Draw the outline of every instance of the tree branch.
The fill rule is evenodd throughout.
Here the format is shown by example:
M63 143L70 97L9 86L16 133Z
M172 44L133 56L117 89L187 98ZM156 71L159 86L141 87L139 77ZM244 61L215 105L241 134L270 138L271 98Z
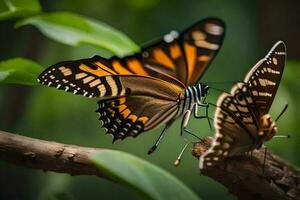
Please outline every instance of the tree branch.
M22 166L36 169L40 169L44 171L52 171L60 173L68 173L72 175L95 175L107 179L111 180L111 179L94 166L89 159L89 156L93 153L101 151L101 149L93 148L89 148L72 145L63 144L55 142L46 141L27 137L15 134L0 131L0 160L4 160Z
M222 162L217 166L206 169L201 171L201 174L210 177L219 182L228 188L229 192L238 197L238 199L247 200L257 199L262 200L293 200L300 199L300 171L291 166L288 162L275 155L268 150L263 175L263 165L265 154L265 148L258 150L252 151L252 155L246 155L233 157L229 158ZM195 157L199 157L208 147L211 141L211 137L207 137L205 142L195 143L192 152Z
M281 200L290 200L299 199L300 195L300 172L287 163L286 161L268 151L264 175L262 174L264 155L264 149L253 151L252 157L248 156L240 156L229 158L217 166L201 171L202 174L208 176L221 183L233 194L240 199ZM101 151L101 149L76 146L41 140L4 132L0 130L0 160L4 160L21 166L48 171L52 171L62 173L68 173L72 175L93 175L110 180L112 180L92 164L88 158L93 153ZM193 149L193 155L198 157L207 149L208 145L204 145L196 142ZM209 138L206 143L209 144Z

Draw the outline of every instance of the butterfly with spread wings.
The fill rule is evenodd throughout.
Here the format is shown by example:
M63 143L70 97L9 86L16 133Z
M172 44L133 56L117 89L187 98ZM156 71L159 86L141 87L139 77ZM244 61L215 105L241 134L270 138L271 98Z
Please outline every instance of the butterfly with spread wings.
M106 132L112 134L113 141L131 136L135 137L142 132L157 128L160 124L167 123L155 144L149 151L149 153L153 152L161 140L165 132L175 119L183 115L182 126L182 130L185 130L192 112L194 112L195 117L205 117L197 115L198 106L202 106L207 108L208 104L204 101L208 92L208 85L200 83L196 84L202 76L222 45L225 31L225 25L220 19L214 18L207 18L195 24L180 34L173 30L168 34L162 40L144 48L138 53L123 58L115 57L108 59L99 56L95 56L91 58L72 61L60 62L48 68L38 76L38 81L42 84L91 98L99 98L97 111L103 124L102 127L106 128Z
M215 134L209 149L200 156L199 163L200 170L201 169L212 166L223 160L227 157L238 155L260 148L264 142L270 140L277 132L276 120L274 121L268 113L272 104L282 76L286 57L286 49L285 45L282 41L278 41L273 47L267 55L254 66L246 76L243 83L237 83L231 90L230 94L224 93L220 96L217 102L217 106L214 117Z

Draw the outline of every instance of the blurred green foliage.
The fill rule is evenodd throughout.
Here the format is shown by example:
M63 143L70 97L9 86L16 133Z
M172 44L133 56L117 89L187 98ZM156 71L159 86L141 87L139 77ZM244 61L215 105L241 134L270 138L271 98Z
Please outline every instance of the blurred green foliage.
M46 67L60 61L90 57L96 54L104 56L117 55L122 55L138 49L128 37L118 31L114 34L102 35L102 28L106 29L108 24L115 28L109 28L109 32L119 30L123 32L139 44L161 36L173 29L181 30L201 19L210 16L217 16L226 22L227 29L223 47L203 78L202 82L235 81L242 80L247 72L260 58L264 57L273 44L279 39L286 41L297 41L297 37L287 36L276 38L274 32L263 33L261 28L269 24L276 28L276 33L284 35L288 31L282 28L282 24L287 24L291 27L298 27L283 14L278 15L275 2L266 5L260 1L243 1L235 0L227 1L215 0L209 1L189 0L177 0L172 2L165 0L99 0L76 1L70 0L53 0L51 1L41 1L45 15L32 16L18 23L34 25L47 37L42 35L30 26L19 27L17 30L13 29L15 20L4 21L0 24L1 28L1 60L22 56L35 60L42 65ZM186 150L182 165L178 168L173 168L173 163L185 143L179 132L180 121L172 126L156 153L150 157L146 153L160 133L161 128L143 134L136 139L130 138L112 145L110 137L105 135L97 119L95 101L45 87L30 88L18 86L0 85L0 128L29 136L66 143L103 148L116 149L134 154L151 162L163 168L176 176L203 199L234 199L223 186L208 178L199 175L198 162ZM0 161L0 182L5 188L0 193L1 198L9 197L23 199L93 199L101 197L105 199L139 199L135 194L114 183L94 177L73 177L64 174L46 173L14 166ZM300 137L297 132L300 128L299 104L300 98L299 71L300 65L297 59L287 62L280 87L271 110L272 116L277 116L287 101L289 105L289 109L278 122L279 134L288 134L292 136L290 140L284 140L274 139L266 144L269 149L287 160L296 166L300 166L300 158L297 153ZM192 119L189 126L201 136L214 134L209 129L206 120L200 120ZM210 89L209 102L215 102L219 94L216 90ZM226 83L209 85L217 88L227 90L231 87L231 83ZM75 39L68 43L71 38L65 37L55 37L56 32L63 34L75 35ZM296 46L300 46L295 42L289 42L287 46L288 56L291 51ZM289 3L285 3L280 9L289 8L289 15L293 6ZM106 46L111 37L114 48L108 50ZM0 9L2 13L8 10L6 4L1 3ZM125 38L119 47L115 36ZM27 91L25 95L20 97L19 91ZM266 17L272 11L277 14L271 17ZM86 39L82 41L76 39L81 35ZM91 44L96 40L100 40L104 43ZM214 108L210 107L210 115L213 116ZM19 105L24 105L18 110L14 109ZM61 18L67 11L69 16ZM195 139L185 135L190 141ZM54 15L55 21L50 19Z
M52 13L35 16L25 19L17 23L17 27L30 24L36 26L44 34L50 38L62 43L70 45L77 46L84 44L94 45L99 48L102 48L111 52L119 56L123 56L126 54L134 52L139 50L138 46L126 36L119 31L103 23L96 20L91 19L70 13L64 12L59 12L57 13Z
M0 3L0 20L5 20L5 19L21 17L27 16L39 13L41 10L41 8L38 0L2 0Z
M187 199L191 200L195 200L199 199L196 195L172 175L158 167L148 162L138 158L130 154L119 151L109 150L103 150L102 152L94 154L91 158L94 163L103 171L110 175L111 178L116 181L123 185L136 190L140 194L142 199L158 199L156 200L173 199L183 200Z
M14 58L5 61L1 61L0 64L0 83L10 83L14 84L31 85L36 85L37 83L37 76L42 72L43 68L38 64L30 60L22 58Z

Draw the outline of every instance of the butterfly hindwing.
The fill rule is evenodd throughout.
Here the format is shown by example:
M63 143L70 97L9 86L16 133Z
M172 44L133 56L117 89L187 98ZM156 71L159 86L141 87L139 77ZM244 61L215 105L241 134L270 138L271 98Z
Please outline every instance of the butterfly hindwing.
M107 129L107 133L114 135L114 141L118 139L123 139L129 136L135 137L144 131L152 129L165 122L166 122L175 117L178 111L182 109L183 101L179 101L185 89L178 85L172 84L168 82L150 77L144 77L136 75L120 75L116 77L126 89L126 94L117 98L100 100L98 103L98 109L97 111L101 117L99 118L103 123L103 127Z
M97 111L103 124L102 126L107 129L107 133L113 135L113 141L119 139L123 139L129 136L135 137L139 135L142 131L146 131L154 128L158 125L169 120L175 116L179 108L178 104L175 100L171 100L161 99L147 95L131 95L127 97L121 97L117 99L113 99L108 101L98 101L98 109Z

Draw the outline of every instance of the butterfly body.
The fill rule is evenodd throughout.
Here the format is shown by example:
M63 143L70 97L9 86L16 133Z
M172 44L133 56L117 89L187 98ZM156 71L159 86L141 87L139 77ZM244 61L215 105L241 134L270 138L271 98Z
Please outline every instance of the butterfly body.
M217 53L222 44L225 31L225 26L222 20L214 18L208 18L198 22L181 33L173 31L169 34L165 35L163 39L145 47L138 53L120 58L116 56L108 59L99 56L95 56L91 58L72 61L60 62L48 68L40 75L38 79L40 83L76 94L99 99L97 112L104 128L113 136L113 141L131 136L135 137L141 133L155 128L162 124L166 124L163 134L174 121L174 120L183 115L182 130L186 127L192 112L196 113L199 106L206 107L205 99L208 92L208 87L204 84L198 82ZM161 141L162 133L157 142Z
M214 165L228 157L242 154L260 148L264 142L270 140L277 133L277 125L268 112L271 106L281 79L285 63L286 51L285 45L282 41L278 41L273 47L268 54L253 67L249 72L242 83L238 83L234 85L229 93L223 93L218 99L214 119L214 125L216 132L213 140L209 149L201 155L199 162L200 169Z
M266 114L262 116L261 115L260 121L261 127L259 131L258 130L258 134L262 139L264 141L268 141L272 139L275 134L276 134L278 129L276 123L272 118L270 114Z

